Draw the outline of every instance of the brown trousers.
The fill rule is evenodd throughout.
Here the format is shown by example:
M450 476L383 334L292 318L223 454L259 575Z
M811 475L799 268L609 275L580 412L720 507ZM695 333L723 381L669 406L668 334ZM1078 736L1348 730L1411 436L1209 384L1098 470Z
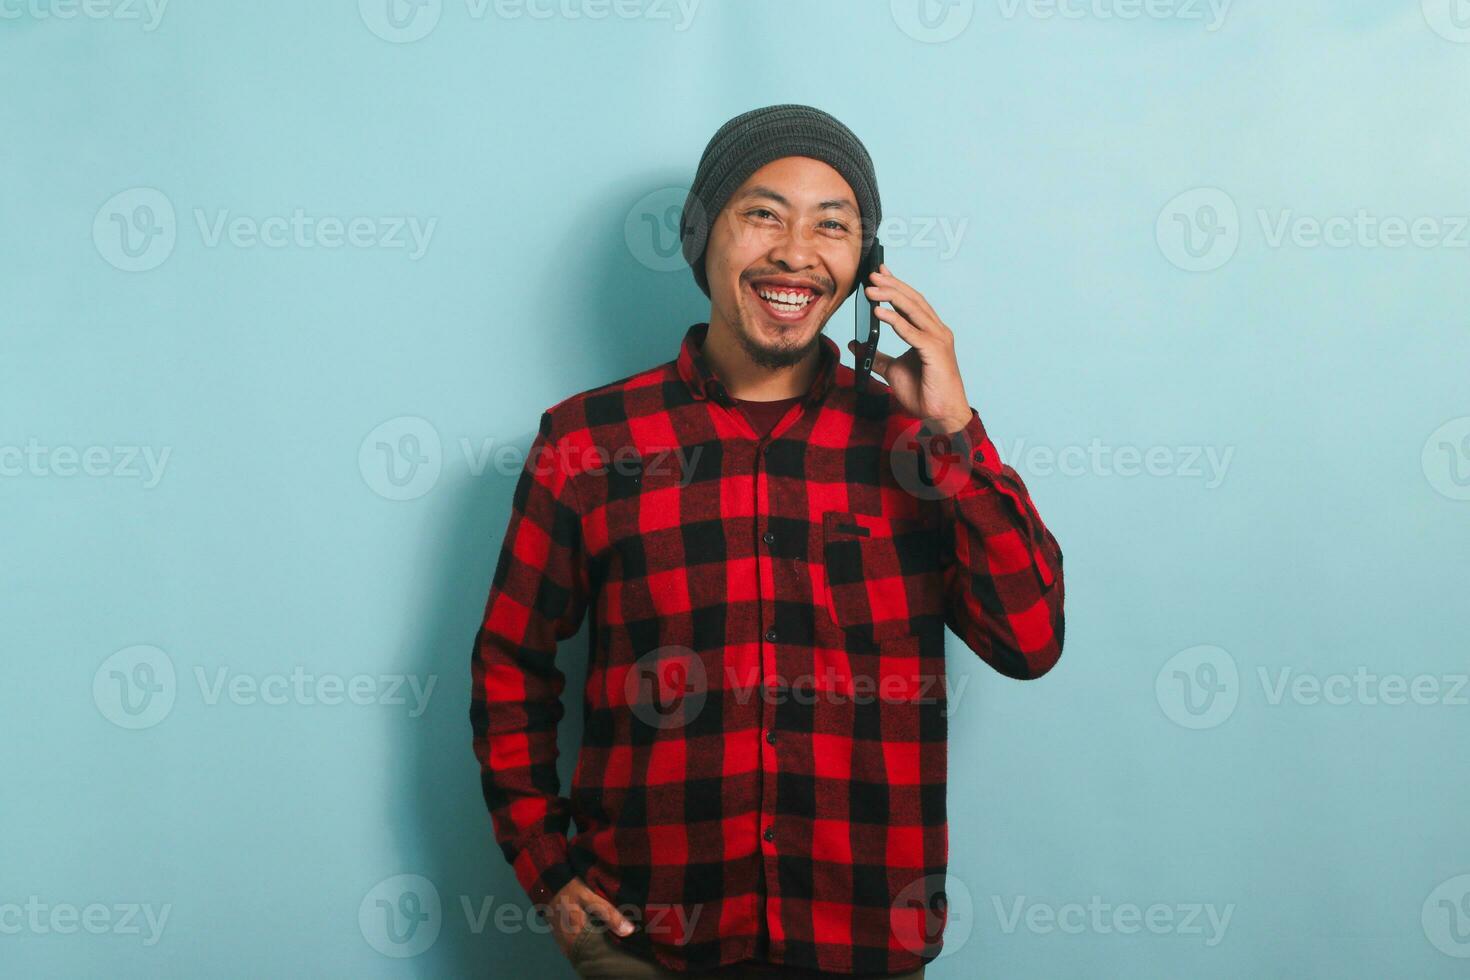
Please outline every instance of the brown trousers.
M713 970L695 974L674 972L659 964L634 955L615 945L606 935L606 926L587 916L587 922L572 943L568 957L581 980L775 980L782 977L791 980L851 980L850 975L783 967L751 961L726 965ZM920 967L916 972L890 976L890 980L923 980L924 968Z

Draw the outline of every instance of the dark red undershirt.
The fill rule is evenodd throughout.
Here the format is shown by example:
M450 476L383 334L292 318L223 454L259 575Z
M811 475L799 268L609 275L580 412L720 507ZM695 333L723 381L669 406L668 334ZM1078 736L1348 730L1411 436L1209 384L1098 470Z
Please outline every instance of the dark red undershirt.
M757 401L742 399L734 399L738 405L750 421L758 434L763 437L769 434L775 425L791 406L804 396L799 395L772 401Z

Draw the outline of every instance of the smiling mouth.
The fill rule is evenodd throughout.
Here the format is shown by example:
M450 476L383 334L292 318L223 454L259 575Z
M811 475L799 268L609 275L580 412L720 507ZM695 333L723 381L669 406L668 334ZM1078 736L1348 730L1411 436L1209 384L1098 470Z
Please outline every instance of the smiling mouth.
M772 319L785 323L791 323L803 321L820 298L821 293L809 287L781 286L752 283L749 288L761 306Z

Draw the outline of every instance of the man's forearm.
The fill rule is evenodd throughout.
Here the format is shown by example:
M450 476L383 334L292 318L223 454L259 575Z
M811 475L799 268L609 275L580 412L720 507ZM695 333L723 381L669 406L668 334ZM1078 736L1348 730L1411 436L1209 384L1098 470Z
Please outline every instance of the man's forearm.
M959 439L969 455L969 479L939 501L947 529L952 533L952 561L946 569L946 623L977 654L999 672L1018 679L1037 678L1051 669L1060 657L1064 633L1064 595L1062 553L1058 543L1040 517L1019 475L1003 462L974 410Z

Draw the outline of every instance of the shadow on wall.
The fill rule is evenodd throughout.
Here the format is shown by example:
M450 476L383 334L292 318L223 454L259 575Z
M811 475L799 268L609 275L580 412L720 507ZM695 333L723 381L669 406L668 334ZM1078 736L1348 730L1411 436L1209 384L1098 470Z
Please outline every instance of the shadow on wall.
M399 792L390 815L402 872L423 875L438 890L443 922L435 943L417 956L418 975L441 977L573 977L574 973L558 945L531 912L530 903L497 845L480 787L469 722L471 653L509 518L519 473L492 460L478 476L448 466L437 489L433 523L417 561L427 571L418 609L408 610L407 670L440 678L427 712L408 727L391 754L391 786ZM672 359L688 325L708 319L708 303L681 257L677 232L678 213L661 205L674 194L648 194L678 185L678 179L660 174L621 184L600 205L570 226L540 290L544 296L573 292L580 308L559 364L533 365L506 374L511 379L550 371L551 382L538 378L537 390L554 392L533 405L512 388L487 391L484 424L470 439L517 446L516 461L524 461L543 410L567 396ZM561 795L567 795L583 732L582 692L587 672L587 622L559 647L556 661L567 677L559 735Z
M578 364L588 383L567 390L567 394L622 378L643 369L673 359L689 325L709 320L711 302L699 289L682 254L678 228L692 170L688 173L671 169L617 184L601 208L567 230L560 253L564 260L557 263L544 288L559 293L575 288L574 282L585 281L590 287L581 293L585 305L577 319L586 329L577 336L586 356L566 351L567 361ZM596 240L587 241L587 229L598 229ZM583 266L589 256L600 259L590 269Z

